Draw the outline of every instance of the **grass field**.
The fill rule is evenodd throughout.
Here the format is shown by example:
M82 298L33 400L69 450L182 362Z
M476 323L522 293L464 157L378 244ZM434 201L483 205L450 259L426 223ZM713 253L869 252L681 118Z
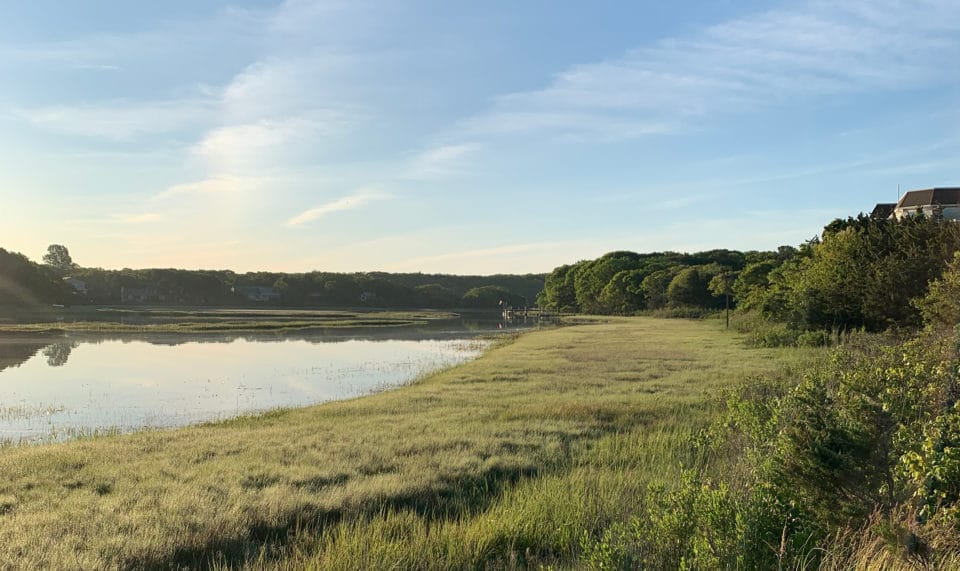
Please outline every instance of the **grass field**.
M434 375L408 387L363 398L191 428L82 440L58 445L2 449L0 457L0 560L13 567L120 568L199 566L270 568L469 568L568 565L577 556L581 537L644 507L648 482L674 483L681 465L703 460L692 439L709 418L711 401L724 388L755 374L792 374L818 355L816 351L747 349L737 335L722 331L718 323L634 318L532 332L498 345L478 360Z

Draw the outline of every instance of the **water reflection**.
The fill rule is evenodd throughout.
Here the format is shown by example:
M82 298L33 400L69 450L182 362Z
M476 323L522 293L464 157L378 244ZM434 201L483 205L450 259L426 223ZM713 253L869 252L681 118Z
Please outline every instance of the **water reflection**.
M486 344L476 339L478 334L496 331L501 324L457 321L423 328L330 330L271 333L227 333L188 335L161 333L115 334L76 334L54 339L0 339L0 440L14 441L62 439L107 428L125 431L145 427L166 427L225 418L246 413L352 397L409 381L420 375L476 357Z
M17 337L8 337L6 338L0 338L0 372L11 367L17 367L31 358L39 352L43 348L50 344L50 340L38 339L28 339Z
M42 350L42 354L47 358L47 364L52 367L57 367L65 365L70 355L71 351L79 345L79 341L73 340L64 340L49 345Z

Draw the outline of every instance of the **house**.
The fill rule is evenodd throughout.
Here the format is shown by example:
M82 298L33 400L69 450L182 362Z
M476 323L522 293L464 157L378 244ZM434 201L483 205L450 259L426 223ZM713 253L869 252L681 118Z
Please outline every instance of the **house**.
M149 286L145 287L125 287L121 287L120 296L122 303L143 303L157 301L159 297L157 288Z
M85 282L79 279L72 277L64 277L63 281L70 286L73 290L74 294L79 295L84 295L84 296L88 294L88 290L87 286Z
M281 296L280 292L277 288L268 286L233 286L231 289L232 292L245 298L249 301L258 302L265 302L279 300Z
M898 220L910 215L922 214L927 217L960 221L960 187L943 187L909 191L901 197L887 217L894 217ZM881 207L886 207L886 204L878 204L874 210L876 214Z
M896 203L878 203L870 214L870 218L881 220L890 218L893 214L896 207Z

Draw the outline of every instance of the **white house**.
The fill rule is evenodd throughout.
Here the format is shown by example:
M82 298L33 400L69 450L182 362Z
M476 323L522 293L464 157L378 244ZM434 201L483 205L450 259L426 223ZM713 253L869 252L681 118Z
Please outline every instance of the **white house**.
M921 213L927 217L939 217L950 220L960 220L960 187L947 187L945 188L935 188L909 191L903 195L893 208L892 216L901 219L906 216L916 215Z
M261 302L275 301L280 299L281 293L277 288L268 286L234 286L231 292L245 297L248 301Z
M64 277L62 280L70 286L71 286L75 293L81 295L85 295L88 293L88 289L86 283L79 279L72 277Z

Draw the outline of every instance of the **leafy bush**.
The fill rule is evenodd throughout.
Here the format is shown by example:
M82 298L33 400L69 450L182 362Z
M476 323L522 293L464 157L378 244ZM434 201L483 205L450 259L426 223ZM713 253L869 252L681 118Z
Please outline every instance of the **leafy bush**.
M796 346L800 332L790 328L786 325L781 323L765 323L754 330L748 333L747 344L753 347L773 348L777 347Z
M817 347L830 346L832 343L832 336L830 332L819 330L821 331L806 331L799 334L796 339L796 345L802 347Z

